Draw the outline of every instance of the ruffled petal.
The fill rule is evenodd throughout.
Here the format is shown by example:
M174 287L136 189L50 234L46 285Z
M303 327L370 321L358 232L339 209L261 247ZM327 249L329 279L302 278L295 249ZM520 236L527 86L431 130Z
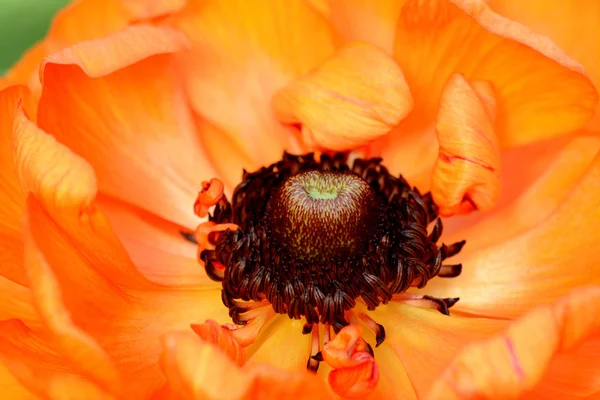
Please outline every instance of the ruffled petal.
M600 25L599 21L600 9L600 3L596 1L587 1L573 2L565 1L549 3L543 0L520 1L516 0L488 0L488 4L497 12L506 17L524 24L533 30L548 37L560 46L568 55L582 64L585 68L596 88L600 88L600 41L595 39L600 36ZM595 130L600 130L600 112L597 107L595 115L587 127Z
M306 73L333 54L333 47L331 34L327 25L317 13L302 0L294 0L281 3L264 0L256 1L213 0L192 3L176 17L166 22L185 31L193 42L193 52L181 55L180 61L192 105L198 114L230 137L227 143L235 143L247 157L256 164L245 167L250 170L279 160L284 149L294 152L302 152L295 130L280 125L275 118L271 106L272 95L296 77Z
M103 192L140 207L181 225L192 227L198 223L191 210L202 176L210 177L214 175L198 140L191 114L188 110L184 92L178 85L179 79L172 67L172 53L187 48L186 40L181 34L172 30L140 25L128 28L105 39L80 43L46 58L42 68L44 88L39 107L39 125L88 161L94 168L98 177L99 189Z
M34 308L31 292L28 288L2 277L0 277L0 306L0 320L19 319L25 323L28 327L37 327L40 325L39 318Z
M574 153L566 152L560 162L568 168L563 171L557 166L554 170L562 173L544 178L536 189L541 191L537 195L543 196L541 189L551 193L558 189L557 198L565 196L561 205L551 214L547 216L556 205L555 199L540 204L543 219L531 215L540 222L534 226L521 223L517 225L517 233L508 228L508 233L513 235L498 243L455 258L466 266L460 276L444 283L433 280L428 292L435 296L446 297L460 296L461 300L453 309L475 314L499 317L515 317L537 304L542 304L555 300L576 286L600 283L600 268L594 246L599 240L597 227L600 222L600 211L597 206L600 199L600 155L596 155L584 173L584 169L590 153L580 149ZM528 201L520 206L522 212L516 213L510 218L501 218L491 229L503 229L504 223L511 223L511 219L529 218L529 208L537 206L528 202L536 199L536 194L532 191L523 199ZM575 186L568 190L569 185L561 186L561 180L568 182L577 181L578 174L583 174ZM597 139L592 139L593 146L598 146Z
M585 173L600 149L600 137L592 136L583 133L566 141L562 140L542 147L543 154L529 146L509 154L504 154L502 160L508 171L502 171L502 185L504 193L500 203L496 210L483 216L476 223L467 221L456 223L456 218L445 220L444 232L449 232L441 238L448 243L464 240L469 244L454 259L459 261L470 253L499 243L523 233L539 224L557 209L573 189ZM428 288L435 287L439 284L451 284L450 280L434 280ZM533 174L538 175L531 181L527 181L527 176ZM549 154L553 156L549 163L543 160ZM461 230L458 226L464 226Z
M150 280L161 285L176 287L185 287L199 289L210 289L221 288L220 284L209 279L197 257L197 246L184 237L185 232L179 226L159 218L145 211L111 199L104 197L99 200L99 204L106 214L117 236L122 243L133 262L143 275Z
M23 267L23 246L21 234L21 228L25 196L19 184L15 168L13 164L12 145L12 129L14 114L18 100L23 99L21 103L30 115L35 119L35 102L31 97L28 90L23 86L10 86L0 91L0 275L22 285L27 285L27 281Z
M116 399L100 387L79 374L50 348L44 338L29 329L18 320L0 321L0 359L18 382L2 379L1 383L10 383L6 386L2 385L4 397L14 399L37 399L41 398L51 400L85 398L91 400L108 400Z
M240 370L226 355L210 344L202 341L188 333L173 333L166 336L163 341L164 351L161 359L164 372L172 390L185 400L200 399L225 399L230 400L241 399L282 398L307 399L331 399L331 395L324 381L320 378L304 371L294 372L284 372L268 365L246 367Z
M60 50L78 42L99 39L123 29L130 25L145 20L155 18L176 12L185 6L187 0L154 0L150 2L141 0L81 0L70 3L55 16L47 35L46 54Z
M587 381L587 390L575 392L567 388L578 386L576 382L561 379L558 391L548 385L552 384L543 379L549 364L556 355L574 350L587 340L600 340L600 287L575 289L552 306L541 307L530 312L508 327L505 333L482 342L472 344L463 349L434 385L426 399L441 399L445 400L471 398L516 399L522 396L529 398L587 398L600 393L600 358L591 354L584 368L580 365L574 366L581 372L594 365L594 374L580 377L575 380ZM569 371L574 365L563 358L562 370L567 376L574 377Z
M273 99L274 109L280 121L289 124L301 124L304 145L340 151L365 145L386 134L403 118L409 113L412 107L412 100L409 89L399 68L393 59L376 47L360 43L352 43L340 49L335 55L309 74L293 82L278 92Z
M163 383L157 363L159 353L158 338L170 329L190 329L189 324L201 322L207 318L221 320L227 318L227 309L221 305L220 290L171 290L146 280L133 265L126 252L114 234L106 217L94 202L95 190L95 178L89 164L38 128L18 110L14 136L18 174L22 187L31 193L28 202L28 234L29 238L28 265L34 300L39 313L44 310L44 322L58 342L72 338L74 345L89 341L97 342L110 355L123 379L123 396L131 398L140 398L154 391ZM83 352L72 352L64 357L79 357ZM90 357L87 366L100 359ZM61 349L65 350L71 343L67 341ZM99 373L107 373L105 368L98 368ZM95 348L88 342L90 352Z
M513 146L552 137L579 129L591 118L597 103L597 93L589 79L584 75L582 66L572 60L548 39L534 33L525 27L502 17L492 12L483 0L429 0L425 1L408 1L402 10L398 25L395 56L404 73L415 100L415 111L412 117L420 121L421 126L433 120L443 87L453 73L462 73L468 81L489 81L493 86L498 101L497 132L501 146Z
M490 85L484 82L467 82L460 74L455 74L448 81L441 96L440 110L437 117L436 128L439 145L439 154L433 172L431 193L435 202L439 207L440 216L450 216L458 213L462 214L477 210L485 211L494 207L499 194L499 177L500 157L497 140L493 126L496 109L493 91Z
M464 345L474 340L486 338L506 326L506 321L480 318L465 318L454 316L445 316L433 310L427 310L391 301L386 305L378 307L375 311L369 311L369 316L385 327L386 333L386 338L382 345L375 349L375 359L379 365L382 381L386 380L386 375L392 364L397 363L403 365L410 380L410 388L416 392L418 399L426 394L435 379L452 360ZM380 358L381 353L391 353L396 357ZM369 336L365 336L365 340L371 340Z

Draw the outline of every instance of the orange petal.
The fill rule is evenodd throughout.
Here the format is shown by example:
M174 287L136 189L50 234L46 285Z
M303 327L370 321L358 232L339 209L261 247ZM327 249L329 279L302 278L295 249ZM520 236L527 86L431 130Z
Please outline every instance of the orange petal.
M387 377L388 370L395 370L394 364L398 363L404 366L410 382L410 388L416 392L417 398L421 398L425 395L435 379L452 360L464 345L472 341L488 337L506 326L506 321L480 318L466 318L453 315L449 317L434 311L411 306L392 301L386 305L378 307L375 311L368 311L369 315L386 328L386 339L384 343L375 349L375 358L380 368L382 381L393 379L393 377ZM395 357L382 357L381 354L392 353ZM368 335L365 340L372 340Z
M416 114L412 117L426 124L432 120L444 85L454 73L462 73L468 81L489 81L493 86L498 102L497 131L501 146L513 146L571 132L582 127L592 117L597 101L597 93L590 81L583 73L583 68L564 54L559 48L546 38L536 34L519 24L503 18L491 11L483 0L433 0L426 2L410 1L403 7L398 26L395 56L404 73L415 100Z
M459 259L465 267L460 277L450 280L432 294L443 297L460 296L461 300L454 309L481 315L492 315L496 317L511 317L518 316L534 305L553 301L579 285L600 283L600 268L595 247L599 239L597 227L600 223L600 211L597 206L600 201L600 155L597 154L576 186L569 190L565 188L559 191L566 195L564 202L550 215L538 224L524 232L492 246L469 254ZM574 169L568 172L567 180L576 179L577 173L586 166L577 162ZM528 213L521 213L513 217L527 218Z
M221 288L220 284L209 279L196 256L198 246L185 239L182 233L186 233L179 226L161 219L140 209L102 196L98 203L107 216L117 236L123 245L135 265L146 278L161 285L181 288L210 289Z
M172 389L183 399L253 399L268 398L325 399L331 398L324 381L320 378L302 371L294 373L285 372L266 365L240 369L224 354L208 343L202 341L190 334L182 333L170 333L163 341L164 351L161 360L162 367Z
M192 325L192 329L201 339L214 345L222 351L234 362L239 366L243 365L245 361L245 356L242 348L240 345L232 335L230 330L221 326L215 320L209 320L202 324L196 324Z
M439 207L441 216L449 216L459 213L466 213L476 210L488 210L494 206L499 194L499 171L500 157L493 125L493 118L495 107L492 88L484 82L474 82L470 85L460 74L455 74L449 80L441 96L441 102L436 124L439 146L439 155L433 171L431 192L434 200ZM478 93L483 92L486 98Z
M294 0L283 3L274 3L268 0L248 2L238 1L210 0L192 4L168 23L176 26L186 32L193 42L193 52L181 55L180 62L186 80L187 90L195 110L201 117L229 136L228 147L233 141L256 165L265 165L280 159L283 149L295 152L301 151L297 137L292 134L294 130L281 126L276 120L271 109L271 96L295 77L306 73L330 56L333 52L332 39L327 24L302 0Z
M600 36L600 25L597 20L600 13L600 3L593 1L569 2L558 2L548 3L543 0L520 1L516 0L489 0L488 3L496 12L513 20L520 22L537 32L547 36L561 47L568 55L582 64L597 88L600 88L600 41L593 39ZM600 112L598 108L593 119L587 126L595 130L600 130Z
M48 57L44 63L43 91L39 109L39 125L78 154L86 158L95 169L100 190L179 224L191 227L198 223L191 210L200 181L214 175L204 155L196 133L191 114L187 109L185 95L178 85L179 79L172 67L171 52L186 49L185 37L173 30L135 25L103 40L84 42Z
M18 382L2 379L2 383L8 382L10 386L2 385L4 398L17 399L35 399L39 398L56 399L83 398L91 400L109 400L115 398L90 381L78 374L49 348L47 342L41 337L17 320L0 321L0 359Z
M530 312L511 325L504 334L482 342L472 344L465 348L461 352L433 386L427 398L445 400L471 398L515 399L525 395L529 397L530 391L539 385L544 392L551 393L543 377L549 363L556 354L567 352L574 349L588 338L597 337L600 332L600 286L584 289L577 289L567 295L552 306L541 307ZM593 363L596 369L594 389L591 393L597 394L600 390L597 378L600 367L600 359L596 357ZM583 398L573 393L569 393L569 398ZM571 385L566 381L562 381L561 386ZM570 368L568 364L563 367Z
M0 321L11 319L21 319L28 327L37 327L40 325L38 316L34 308L30 289L0 276L0 293L3 293L0 297Z
M360 41L372 44L392 54L395 38L396 24L405 1L389 0L378 1L358 0L306 0L327 18L340 36L342 41Z
M293 82L277 93L273 100L274 109L280 121L289 124L302 124L304 144L335 150L343 150L364 145L388 133L412 109L412 98L401 71L395 62L381 50L373 46L359 43L352 43L341 49L332 57L308 75Z
M465 239L468 244L454 260L459 261L472 252L494 245L523 233L539 224L557 209L576 185L591 164L595 156L600 150L600 137L586 135L584 133L569 140L543 146L540 150L547 154L541 154L528 146L511 155L504 153L502 162L509 171L503 170L502 183L504 190L512 192L505 195L507 204L499 204L496 211L476 223L470 224L462 229L452 228L453 219L445 221L444 231L449 233L443 237L444 242L451 243ZM538 176L524 186L518 182L533 172ZM552 156L552 160L540 169L536 166L548 153ZM433 280L427 290L440 284L452 284L447 280Z
M25 198L17 178L16 170L13 164L12 145L12 127L17 100L23 98L22 104L26 107L28 114L35 118L35 110L36 106L27 89L23 86L10 86L0 91L0 275L22 285L27 285L22 257L23 249L21 230L24 202Z
M123 29L129 25L144 20L154 18L177 11L185 5L186 0L155 0L150 2L138 0L79 0L68 5L55 16L48 33L46 54L50 53L83 41L99 39Z
M75 326L68 311L63 302L59 285L51 270L44 256L36 244L36 240L27 231L25 241L25 264L28 274L35 305L39 315L44 324L54 335L51 339L53 345L63 358L70 361L81 372L85 374L112 393L116 393L119 389L119 383L117 373L110 359L94 339ZM32 198L28 203L28 216L37 213L39 204ZM29 219L29 223L35 223L39 221Z

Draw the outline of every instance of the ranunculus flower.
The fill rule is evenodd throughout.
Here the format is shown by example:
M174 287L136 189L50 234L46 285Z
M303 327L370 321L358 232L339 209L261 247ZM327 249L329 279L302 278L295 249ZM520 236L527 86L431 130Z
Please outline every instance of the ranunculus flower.
M596 90L582 67L547 38L497 14L480 0L370 1L81 0L58 14L46 38L29 51L0 82L0 348L2 395L10 399L197 399L366 397L376 399L452 399L475 398L588 399L600 394L600 260L596 249L599 239L600 165ZM595 36L578 37L578 43L594 55ZM441 243L436 214L448 217ZM565 14L576 25L580 15ZM598 64L587 63L594 77Z

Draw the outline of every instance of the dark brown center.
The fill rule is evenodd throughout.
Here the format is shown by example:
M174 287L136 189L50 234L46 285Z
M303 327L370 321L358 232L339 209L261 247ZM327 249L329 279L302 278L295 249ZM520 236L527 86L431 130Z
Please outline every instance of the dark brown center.
M329 261L338 262L365 252L370 241L376 239L381 219L381 204L374 191L362 178L354 174L345 172L312 170L289 177L277 190L268 202L265 215L265 224L268 228L274 242L288 254L303 262L321 264Z

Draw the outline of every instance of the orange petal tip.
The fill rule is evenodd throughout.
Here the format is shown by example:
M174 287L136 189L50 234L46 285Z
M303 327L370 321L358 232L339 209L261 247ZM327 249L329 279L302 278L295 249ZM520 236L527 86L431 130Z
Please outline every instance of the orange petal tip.
M493 89L488 82L468 82L461 74L454 74L447 83L441 95L440 106L435 127L439 144L439 154L433 171L431 192L435 202L439 205L441 216L450 216L456 214L464 214L477 210L488 210L494 206L499 194L499 176L500 158L498 144L494 129L494 120L496 107Z
M335 55L309 74L293 82L275 94L273 101L273 107L280 121L287 124L302 124L303 139L311 146L335 150L343 150L364 145L386 134L412 110L413 102L408 86L401 70L394 60L382 50L370 45L359 43L351 43L338 51Z

